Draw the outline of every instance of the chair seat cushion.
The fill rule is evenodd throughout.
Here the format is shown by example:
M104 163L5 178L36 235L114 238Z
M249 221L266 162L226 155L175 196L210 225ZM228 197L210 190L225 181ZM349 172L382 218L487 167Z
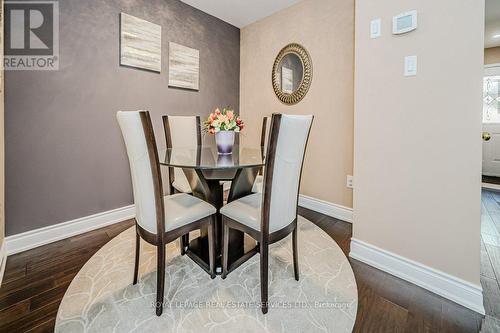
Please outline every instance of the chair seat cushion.
M216 209L211 205L206 202L191 195L182 193L171 195L164 197L165 219L165 231L170 231L209 216L216 213Z
M173 187L178 191L182 193L192 193L192 190L188 182L186 177L177 177L172 184Z
M252 190L253 193L262 193L263 191L263 182L264 178L262 175L258 175L254 183Z
M232 219L257 231L261 231L261 215L262 193L255 193L231 202L220 209L220 213ZM269 232L272 233L282 229L294 221L287 221L288 223L280 224L270 222Z
M255 230L260 231L261 227L261 207L262 195L259 193L255 193L231 202L228 204L222 207L220 211L222 215L224 215L230 218Z

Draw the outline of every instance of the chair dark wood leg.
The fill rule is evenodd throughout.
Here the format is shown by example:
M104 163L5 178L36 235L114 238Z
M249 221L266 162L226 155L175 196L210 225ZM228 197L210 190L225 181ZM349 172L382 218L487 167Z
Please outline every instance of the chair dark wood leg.
M292 233L293 262L294 266L294 273L296 281L299 281L299 270L298 255L297 236L298 231L298 227L296 226Z
M185 255L186 251L186 247L188 246L189 242L189 234L185 234L187 235L182 235L180 239L180 248L181 246L180 253L181 255Z
M138 280L139 259L140 255L140 237L138 232L136 232L136 238L135 257L134 272L133 285L136 285Z
M224 215L222 218L223 231L223 235L222 256L222 273L221 278L224 279L227 277L228 271L228 258L229 248L228 250L229 244L229 228L227 224L226 223Z
M165 266L165 245L160 243L157 247L157 286L156 309L156 315L161 316L163 310L164 290Z
M266 314L268 311L268 244L261 243L260 256L260 265L261 299L261 304L262 308L261 309L263 314Z
M208 227L208 236L209 250L209 254L210 274L212 280L216 277L215 270L215 215L214 215L210 217L209 216L210 221Z

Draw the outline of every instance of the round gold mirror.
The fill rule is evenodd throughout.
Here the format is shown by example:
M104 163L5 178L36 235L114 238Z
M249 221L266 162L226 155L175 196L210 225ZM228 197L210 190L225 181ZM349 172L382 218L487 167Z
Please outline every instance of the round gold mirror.
M301 101L305 96L310 86L312 79L312 63L309 55L306 49L297 43L293 43L285 46L279 53L273 65L272 78L273 88L278 99L285 104L292 105Z

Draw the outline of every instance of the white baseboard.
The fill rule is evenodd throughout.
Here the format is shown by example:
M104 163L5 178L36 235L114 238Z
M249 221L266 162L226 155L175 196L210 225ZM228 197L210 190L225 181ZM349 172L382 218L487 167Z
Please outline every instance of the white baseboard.
M304 195L299 195L299 206L336 218L343 221L351 223L353 222L353 212L352 208L347 207L322 200Z
M134 205L127 206L65 222L34 230L6 237L5 239L7 256L31 249L43 245L80 234L106 226L133 218L135 215L135 210Z
M231 187L231 181L224 181L223 184L223 191L229 191Z
M7 256L34 248L96 229L129 219L135 216L134 206L131 205L73 220L42 228L6 237L5 240ZM299 205L304 207L347 222L352 222L352 209L307 196L301 195L299 198Z
M470 309L483 315L485 314L483 303L482 287L463 280L406 258L382 249L357 239L351 238L351 251L349 256L388 273L410 282Z
M487 189L493 190L500 191L500 185L488 183L484 183L483 181L482 186L482 188Z
M0 288L2 283L3 277L5 270L7 258L6 249L6 243L5 239L4 239L0 248Z

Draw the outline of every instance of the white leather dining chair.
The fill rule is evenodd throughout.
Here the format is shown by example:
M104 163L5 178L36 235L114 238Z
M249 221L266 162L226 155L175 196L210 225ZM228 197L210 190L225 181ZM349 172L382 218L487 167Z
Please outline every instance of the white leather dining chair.
M197 146L201 146L201 122L199 116L173 116L165 115L162 117L167 148L197 148ZM182 169L170 167L168 168L169 186L170 193L192 193L191 187ZM189 243L189 234L187 234L182 236L180 241L181 255L186 254L186 249Z
M166 143L167 148L192 148L194 149L201 145L201 122L199 116L171 116L165 115L162 117L163 121ZM175 192L186 193L191 193L192 190L188 181L182 169L178 168L169 168L169 179L171 194Z
M221 208L223 228L223 270L222 277L224 278L231 269L228 265L229 229L236 229L248 234L259 243L262 313L268 313L268 253L269 245L278 241L292 233L292 245L295 279L299 281L299 274L297 244L297 212L301 173L308 139L313 119L313 116L302 116L273 114L266 155L263 193L255 193L234 201Z
M130 167L136 216L136 247L133 284L137 284L140 249L140 238L155 246L157 250L157 280L156 303L156 315L161 316L163 308L165 269L165 245L171 242L191 231L208 227L210 273L211 277L215 278L215 243L215 218L216 208L202 200L188 194L181 193L164 196L162 180L157 148L149 112L145 111L119 111L116 116L124 139Z

